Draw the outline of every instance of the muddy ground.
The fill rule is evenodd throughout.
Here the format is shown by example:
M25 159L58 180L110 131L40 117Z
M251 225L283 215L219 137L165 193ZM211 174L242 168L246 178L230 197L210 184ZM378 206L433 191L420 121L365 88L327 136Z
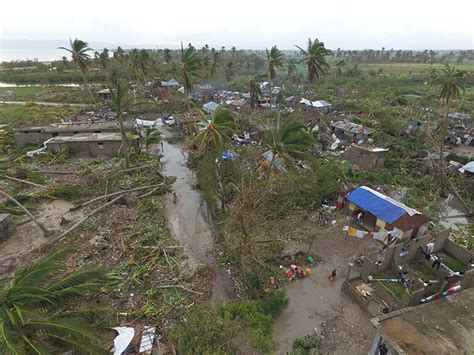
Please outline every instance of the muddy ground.
M369 351L374 332L368 317L348 298L340 291L347 272L348 264L361 253L373 250L378 250L381 246L375 241L370 239L346 238L342 228L346 219L338 215L338 221L336 225L325 229L314 227L310 228L312 222L308 220L303 221L299 225L299 230L295 230L294 235L301 235L300 241L291 241L287 243L286 252L290 254L300 250L306 251L313 233L315 238L310 254L319 256L322 260L312 269L313 273L310 278L289 282L285 288L290 301L289 306L277 320L274 329L274 338L280 345L279 354L286 354L291 352L292 344L295 339L310 334L318 334L322 339L322 351L334 354L363 354ZM337 269L337 279L329 282L328 277L333 269Z

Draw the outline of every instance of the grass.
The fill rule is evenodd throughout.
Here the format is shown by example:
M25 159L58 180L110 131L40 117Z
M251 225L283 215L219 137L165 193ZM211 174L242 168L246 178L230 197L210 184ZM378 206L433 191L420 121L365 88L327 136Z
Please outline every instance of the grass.
M15 101L33 101L56 102L79 103L91 103L92 100L88 92L79 87L51 86L26 86L24 87L7 87L1 88L0 93L7 91L13 91L15 95L8 100Z
M78 113L80 108L67 105L57 106L47 106L30 103L26 105L19 105L1 104L0 102L0 124L9 124L13 127L20 127L47 124L60 121Z
M384 286L388 288L397 299L400 300L402 299L406 292L404 287L402 283L386 282L377 281L380 283ZM391 275L392 276L387 276L387 278L396 278L395 276Z

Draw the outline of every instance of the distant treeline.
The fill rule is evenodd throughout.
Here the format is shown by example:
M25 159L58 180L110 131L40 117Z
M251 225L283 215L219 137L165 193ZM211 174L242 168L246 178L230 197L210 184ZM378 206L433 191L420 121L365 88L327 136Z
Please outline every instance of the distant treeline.
M444 51L424 50L422 51L385 49L377 50L368 49L366 50L342 50L339 48L335 51L333 51L333 56L337 59L342 59L358 63L434 63L455 62L459 64L465 61L474 60L474 50Z

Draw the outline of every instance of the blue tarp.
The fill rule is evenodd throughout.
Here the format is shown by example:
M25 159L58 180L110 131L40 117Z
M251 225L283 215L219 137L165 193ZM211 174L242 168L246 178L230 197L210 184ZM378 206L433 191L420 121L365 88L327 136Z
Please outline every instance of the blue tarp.
M346 199L351 202L358 206L362 209L369 212L378 218L386 222L387 223L391 224L407 213L404 209L377 195L365 189L359 187L354 190L346 196Z

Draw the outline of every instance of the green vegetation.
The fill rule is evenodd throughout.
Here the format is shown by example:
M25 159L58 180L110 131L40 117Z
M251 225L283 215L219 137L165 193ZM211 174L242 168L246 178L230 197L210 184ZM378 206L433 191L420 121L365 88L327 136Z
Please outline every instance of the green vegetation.
M8 104L4 105L0 104L0 124L9 124L13 127L20 127L40 125L59 122L62 120L66 120L78 114L79 110L77 107L68 105L54 106L45 106L32 103L28 103L27 105L10 105Z
M40 102L73 103L87 104L92 102L89 96L85 95L83 89L79 87L61 86L27 86L23 87L5 87L0 89L0 94L6 91L10 91L14 92L14 96L10 98L10 100L19 101L35 102L36 101Z
M316 335L308 335L304 337L296 339L293 343L292 348L293 346L293 350L290 355L317 355L320 353L321 339Z
M35 353L55 353L71 349L94 354L102 353L100 333L93 324L96 314L102 310L86 306L79 308L74 304L86 295L99 289L104 279L104 271L98 268L86 269L66 275L63 274L66 269L63 263L64 257L64 249L50 254L44 257L38 262L16 272L13 278L0 280L0 345L3 351L14 354Z
M170 339L181 353L232 353L241 351L250 352L270 353L276 350L277 346L272 339L273 323L272 316L279 315L288 303L288 298L281 292L270 296L269 300L237 302L233 301L222 301L215 304L206 304L192 308L187 314L184 321L177 324L170 334Z

